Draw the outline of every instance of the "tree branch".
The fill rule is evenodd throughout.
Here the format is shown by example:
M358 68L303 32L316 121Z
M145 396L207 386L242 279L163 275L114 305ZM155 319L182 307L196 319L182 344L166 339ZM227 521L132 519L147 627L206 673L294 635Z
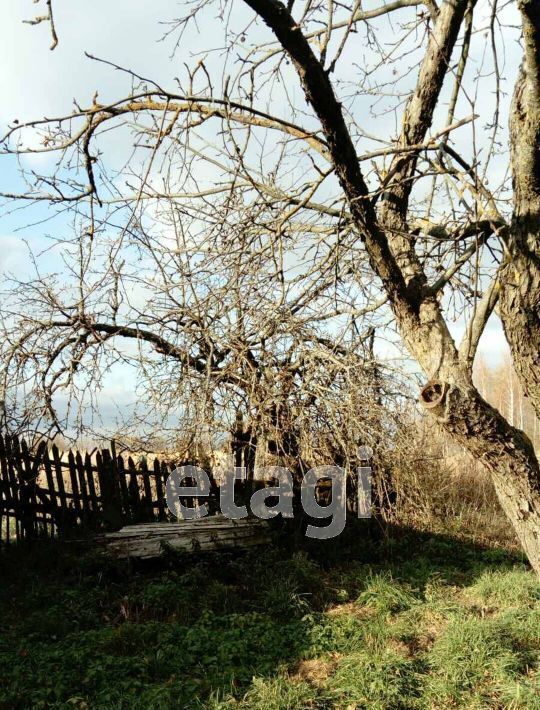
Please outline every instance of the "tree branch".
M261 17L272 30L294 63L303 86L306 98L319 118L340 183L348 199L352 216L360 236L364 242L373 268L380 278L391 299L409 303L404 278L388 245L386 237L378 225L374 209L369 198L369 192L360 169L358 158L343 116L341 106L336 97L327 74L313 52L308 42L284 5L277 0L244 0L247 4Z
M500 293L500 285L498 275L491 282L482 299L475 310L470 320L465 334L459 347L459 357L462 363L470 368L472 366L479 342L486 325L498 301Z
M432 124L434 112L469 0L446 0L440 8L434 30L429 39L428 46L421 65L415 90L408 102L403 119L399 146L406 147L421 143ZM401 221L404 221L408 206L408 202L413 182L408 179L416 167L417 153L396 156L389 170L396 187L387 192L387 199L383 209L382 224L393 223L392 212L396 212Z

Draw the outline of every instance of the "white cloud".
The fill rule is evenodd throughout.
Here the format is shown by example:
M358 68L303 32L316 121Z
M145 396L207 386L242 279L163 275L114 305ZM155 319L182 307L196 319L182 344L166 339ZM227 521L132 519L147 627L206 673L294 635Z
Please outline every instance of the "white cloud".
M23 239L15 235L0 235L0 275L6 272L19 272L28 260L28 249Z
M166 29L162 22L169 21L186 10L171 0L154 0L150 3L127 0L91 0L58 0L54 3L55 21L60 43L54 51L49 51L50 37L47 22L33 27L22 22L42 13L43 8L27 0L7 3L3 10L0 28L0 61L3 69L2 88L3 99L0 105L0 121L58 115L71 110L73 97L88 104L97 88L100 92L99 101L116 98L129 87L130 81L126 74L90 60L85 56L85 52L133 69L143 76L162 81L166 86L181 69L183 61L189 60L191 52L200 49L201 41L197 33L192 30L184 40L177 54L171 59L171 43L159 43Z

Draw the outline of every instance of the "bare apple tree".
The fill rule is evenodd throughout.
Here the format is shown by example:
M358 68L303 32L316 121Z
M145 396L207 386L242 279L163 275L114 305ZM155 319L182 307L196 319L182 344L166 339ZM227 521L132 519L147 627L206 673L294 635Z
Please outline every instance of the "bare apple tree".
M181 53L183 37L218 17L225 31L218 53L210 51L193 63L173 90L129 72L133 90L113 103L76 107L72 114L11 127L2 142L5 153L50 152L56 156L54 172L27 174L27 190L4 195L11 204L43 202L71 218L71 239L64 249L69 270L57 279L37 272L33 282L13 283L4 316L4 381L13 416L30 417L43 402L54 420L54 398L60 387L93 387L111 360L136 358L156 402L179 400L205 410L199 421L234 396L248 398L255 414L273 426L280 406L294 422L299 411L319 403L318 416L324 419L324 402L344 400L344 409L362 406L350 386L355 378L381 406L388 381L375 377L368 344L372 336L392 338L393 326L426 378L419 401L444 429L488 468L502 506L536 572L540 573L540 468L531 441L480 396L472 381L472 367L479 340L494 309L499 310L522 387L540 416L540 250L538 237L540 196L540 6L532 0L503 3L498 0L399 0L366 10L360 2L248 0L234 2L197 0L183 5L184 15L170 23L168 35ZM520 18L524 55L510 108L504 101L504 44L514 29L502 25L508 12ZM348 431L334 405L331 430ZM449 331L453 320L465 325L461 343ZM121 160L117 155L119 145L128 151Z

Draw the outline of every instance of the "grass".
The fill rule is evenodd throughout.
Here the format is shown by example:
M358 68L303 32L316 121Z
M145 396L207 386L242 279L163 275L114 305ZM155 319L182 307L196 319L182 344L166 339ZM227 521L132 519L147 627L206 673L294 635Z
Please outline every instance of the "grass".
M45 543L34 549L18 547L1 553L0 708L184 708L276 710L382 708L540 708L540 584L521 559L501 550L486 550L440 536L421 535L410 531L378 545L350 539L335 547L317 547L308 552L288 552L281 547L234 556L224 553L193 559L172 554L158 564L133 566L108 561L97 555Z

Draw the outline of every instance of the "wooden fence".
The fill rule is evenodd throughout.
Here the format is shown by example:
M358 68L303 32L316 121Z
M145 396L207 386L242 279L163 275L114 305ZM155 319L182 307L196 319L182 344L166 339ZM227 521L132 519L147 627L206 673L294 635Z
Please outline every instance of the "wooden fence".
M74 536L84 531L93 532L117 530L128 524L165 521L173 519L166 505L165 487L167 478L174 465L156 459L149 468L144 458L137 463L130 457L117 456L114 451L103 449L93 456L76 451L60 452L56 445L49 446L43 441L33 451L22 438L0 435L0 537L4 542L41 537ZM219 483L210 474L211 488L208 502L210 515L219 511ZM238 492L241 498L243 485L251 482L238 481ZM195 500L187 498L181 502L187 506L196 504Z

